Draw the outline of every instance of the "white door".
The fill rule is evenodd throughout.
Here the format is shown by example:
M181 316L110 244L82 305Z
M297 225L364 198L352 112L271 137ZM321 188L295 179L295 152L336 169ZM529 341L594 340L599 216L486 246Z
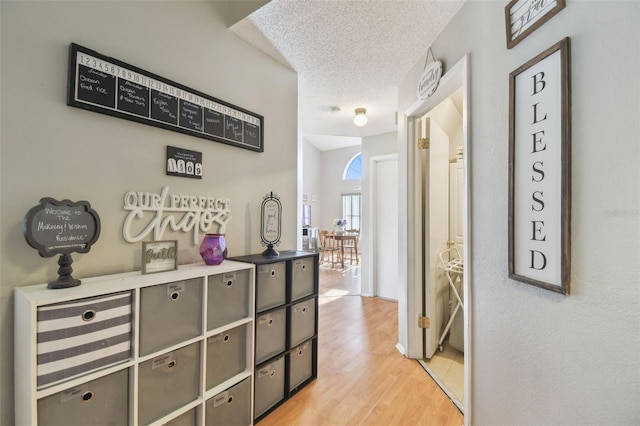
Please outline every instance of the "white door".
M424 238L425 290L425 316L430 318L430 325L425 332L425 357L430 359L438 347L438 343L449 315L446 311L445 295L444 291L449 288L443 274L442 263L438 255L443 250L447 249L447 242L449 238L449 138L443 130L436 124L431 122L430 118L425 116L421 119L417 120L422 132L421 134L429 140L429 148L424 150L423 173L423 212L425 233Z
M374 287L375 295L382 298L398 301L398 249L399 245L398 236L398 160L396 158L377 161L374 162L375 207L374 219L375 223L374 230L375 251L374 270Z
M450 220L449 224L450 230L450 238L456 245L461 256L464 251L463 246L464 239L463 236L463 199L464 181L463 160L459 159L456 163L451 163L450 168Z

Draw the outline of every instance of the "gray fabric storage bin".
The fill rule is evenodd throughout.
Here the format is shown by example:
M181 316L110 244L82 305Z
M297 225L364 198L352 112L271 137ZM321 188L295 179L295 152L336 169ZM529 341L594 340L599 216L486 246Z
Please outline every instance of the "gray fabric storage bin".
M289 388L290 390L294 389L308 379L313 375L313 346L316 342L310 340L289 351Z
M206 426L246 426L252 424L251 413L251 384L250 377L246 379L215 396L206 401Z
M250 270L242 270L216 275L212 275L208 277L207 315L207 330L211 330L238 320L244 319L249 316L250 278Z
M292 347L297 345L314 336L316 328L316 297L291 306L291 320L290 324L291 334L290 338L291 338L290 344Z
M292 277L291 300L294 301L304 297L312 295L314 292L315 262L315 258L309 256L308 258L296 259L292 261Z
M140 289L140 355L144 356L197 336L201 335L202 313L202 278L192 279L144 288Z
M96 419L100 419L101 424L128 425L128 403L129 397L128 368L83 384L73 387L41 399L37 401L38 415L38 426L84 426L96 423Z
M282 305L286 303L286 262L277 262L279 263L266 264L257 266L256 283L256 306L258 312L271 308Z
M200 376L200 342L189 345L163 354L148 360L139 365L138 411L139 423L143 425L148 424L193 401L199 396Z
M206 366L206 389L210 389L230 378L242 372L246 369L247 352L247 324L235 328L216 335L212 336L207 339Z
M194 408L171 420L163 426L197 426L197 418L196 409Z
M282 308L265 314L259 314L257 320L255 327L255 360L257 364L286 350L286 308Z
M256 418L264 413L283 399L285 390L285 360L283 356L276 360L267 364L263 365L256 369L255 376L255 395L254 406Z

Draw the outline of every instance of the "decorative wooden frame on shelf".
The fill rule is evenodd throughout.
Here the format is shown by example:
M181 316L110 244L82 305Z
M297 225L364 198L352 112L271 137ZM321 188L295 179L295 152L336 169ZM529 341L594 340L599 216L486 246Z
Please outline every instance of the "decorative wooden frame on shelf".
M165 240L161 241L142 241L142 274L147 274L170 271L178 269L177 256L178 249L177 246L177 240Z
M570 287L570 254L571 172L570 39L567 37L510 73L509 156L509 277L520 281L563 294L568 294Z
M566 0L511 0L505 8L506 40L508 49L512 48L526 37L533 32L558 13L565 8Z

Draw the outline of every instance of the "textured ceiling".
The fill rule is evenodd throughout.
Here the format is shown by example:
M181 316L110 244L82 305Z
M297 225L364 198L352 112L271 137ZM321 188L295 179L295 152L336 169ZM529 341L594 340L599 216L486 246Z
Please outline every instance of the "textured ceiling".
M323 149L322 136L346 136L345 145L353 144L354 138L376 135L396 130L397 86L410 69L425 53L437 36L463 4L464 0L433 1L429 0L273 0L230 28L233 32L284 65L298 73L300 113L303 134ZM354 110L357 106L367 108L368 123L360 128L353 124Z

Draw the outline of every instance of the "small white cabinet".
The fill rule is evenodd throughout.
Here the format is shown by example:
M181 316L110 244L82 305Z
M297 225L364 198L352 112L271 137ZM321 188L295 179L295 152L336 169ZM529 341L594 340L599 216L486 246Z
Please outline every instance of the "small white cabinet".
M225 260L220 266L209 266L202 264L184 265L175 271L146 275L136 272L83 279L80 287L52 290L46 284L15 288L15 420L17 425L88 425L92 424L143 425L249 425L253 423L255 283L255 268L253 264Z

